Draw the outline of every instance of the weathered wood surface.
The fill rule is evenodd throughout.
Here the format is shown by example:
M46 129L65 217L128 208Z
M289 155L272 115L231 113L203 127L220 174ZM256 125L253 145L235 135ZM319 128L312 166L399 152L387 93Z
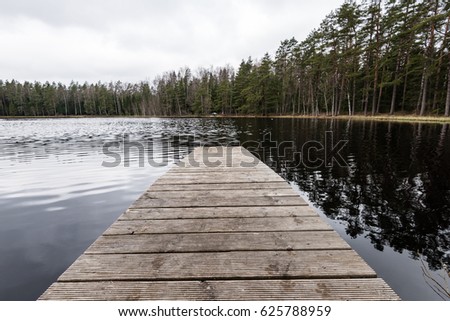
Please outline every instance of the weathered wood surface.
M208 149L198 148L180 163L176 164L158 180L70 266L39 299L46 300L314 300L397 300L397 296L327 223L292 190L290 185L247 151L237 146L223 149L212 148Z
M212 280L200 281L139 281L133 282L113 281L75 282L59 282L52 285L44 295L42 299L69 300L120 300L218 300L224 301L229 300L398 300L398 297L382 279L376 278L362 278L358 279L292 279L270 280L238 280L216 281Z
M257 175L267 173L266 168L261 165L257 165L259 166L246 168L238 167L218 167L216 168L212 167L198 168L192 167L188 168L176 167L170 169L166 174L193 174L197 173L204 174L213 172L220 174L228 173L235 174L249 174L249 173Z
M236 199L216 197L200 197L187 199L183 198L173 199L154 199L143 197L140 198L129 207L132 208L168 208L175 207L173 208L186 207L216 207L224 206L228 207L232 206L236 206L240 207L245 206L271 206L308 205L302 198L295 196L290 197L288 196L279 197L275 196L264 196L260 197L256 196L257 197L245 197Z
M254 190L255 188L262 189L278 190L283 189L293 189L285 182L274 182L242 183L223 183L189 184L178 184L174 181L169 181L172 183L162 184L158 184L152 185L149 191L174 191L172 192L181 191L193 191L212 190L216 191L241 190Z
M249 189L245 190L232 190L225 192L222 190L215 190L193 191L183 191L183 193L179 193L178 191L151 191L144 193L141 199L181 199L179 198L187 199L191 198L195 199L200 198L227 198L235 199L237 198L262 196L264 197L287 196L293 196L298 198L298 194L291 189L281 189L277 190L267 189Z
M265 168L265 165L258 159L248 151L240 147L218 148L213 147L209 148L198 148L196 149L184 159L177 163L174 168L205 168L214 169L222 167L254 168Z
M295 217L312 216L317 217L317 213L309 206L299 205L301 206L264 206L242 207L204 207L188 208L184 207L178 208L153 208L129 209L117 220L156 220L187 219L222 218L240 218L263 217Z
M283 182L281 177L275 178L276 177L254 176L240 176L232 177L224 175L203 175L199 176L193 175L192 176L186 177L181 176L167 177L164 176L156 181L154 184L157 185L192 184L214 184L218 183L222 184L233 183L258 183L265 182L263 183L276 182Z
M175 234L133 235L114 235L102 236L87 249L86 254L121 254L162 253L181 252L179 253L198 252L257 251L296 250L350 249L349 245L333 231L321 231L321 234L315 231L285 232L247 232L225 233L197 233Z
M222 232L249 232L272 231L317 231L332 230L332 228L316 215L315 217L289 217L235 218L216 218L194 219L156 220L152 221L144 220L136 220L130 221L118 220L105 231L103 235L134 234L161 234L174 233L178 234L183 233L203 233L207 232L211 233Z
M119 280L124 281L145 280L193 280L224 279L268 279L291 278L341 278L376 277L375 272L352 250L291 251L251 251L179 253L136 254L82 255L58 280L75 282L89 280L96 281Z
M196 181L197 180L208 179L213 178L219 180L230 181L234 182L235 181L251 181L256 180L260 181L264 181L285 182L280 176L275 173L264 173L264 171L250 173L246 171L244 172L217 172L217 171L188 173L186 172L173 172L169 171L160 179L165 180L173 180L173 179L177 180L180 178L192 180Z

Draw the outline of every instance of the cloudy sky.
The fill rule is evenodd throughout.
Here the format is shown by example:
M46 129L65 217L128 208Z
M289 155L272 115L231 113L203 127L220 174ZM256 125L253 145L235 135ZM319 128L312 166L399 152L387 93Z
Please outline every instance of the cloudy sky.
M229 65L237 67L241 59L250 56L259 58L266 52L274 54L281 40L294 37L298 40L304 39L310 30L318 26L325 15L345 1L342 0L162 0L0 0L0 79L51 81L68 83L72 80L81 82L112 81L120 80L133 82L152 79L162 72L188 66L194 70L200 67Z

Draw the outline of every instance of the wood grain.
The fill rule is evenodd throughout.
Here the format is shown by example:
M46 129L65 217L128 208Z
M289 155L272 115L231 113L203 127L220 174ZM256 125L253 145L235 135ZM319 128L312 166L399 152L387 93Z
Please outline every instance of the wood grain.
M285 196L263 196L261 197L246 197L233 199L229 198L215 197L202 197L187 199L183 198L175 199L158 199L140 198L131 205L130 208L155 208L188 207L219 207L223 206L227 207L238 206L238 207L245 206L289 206L308 205L300 196L289 197Z
M237 175L234 177L223 175L219 176L211 175L202 175L196 176L195 175L188 177L163 177L159 179L154 183L155 185L164 184L166 185L171 184L171 185L178 184L212 184L245 183L260 183L279 182L283 182L283 179L280 177L252 176L239 176Z
M375 272L352 250L324 250L322 251L252 251L201 253L139 254L120 254L82 255L58 280L64 282L71 281L139 280L143 281L156 280L203 280L226 279L266 279L289 278L315 278L376 277Z
M202 219L194 219L154 220L150 221L146 220L135 220L129 221L119 220L112 224L104 233L104 235L133 234L151 234L184 233L196 233L237 232L283 231L319 231L332 230L332 228L319 217L315 216L313 217L281 217L239 218L224 218Z
M204 183L190 184L177 184L172 180L167 184L163 184L164 182L152 185L149 189L149 191L175 191L216 190L241 190L252 189L250 190L259 189L270 189L274 190L283 189L292 189L286 182L269 182L229 183L210 183L202 184Z
M349 245L333 231L322 231L320 234L315 231L293 232L287 232L277 232L213 233L164 234L144 235L146 234L102 236L89 247L86 252L88 254L118 254L159 253L188 252L215 252L238 251L297 250L319 250L350 249Z
M144 281L130 282L119 281L73 282L62 282L54 283L43 295L40 299L45 300L165 300L218 300L222 301L231 300L296 300L356 300L360 301L367 300L399 300L399 298L383 280L378 278L357 278L353 279L293 279L271 280L240 280L218 281L158 281L148 282Z
M129 209L117 220L142 220L187 219L221 218L239 218L262 217L276 217L319 216L310 206L299 205L301 206L273 206L235 207L204 207L182 208L151 208Z
M180 193L180 191L149 191L143 194L140 199L178 199L183 198L187 199L210 198L229 198L234 199L242 197L249 198L264 196L270 197L279 196L289 196L300 197L297 193L291 189L282 189L278 190L264 189L245 189L241 190L229 190L225 192L222 190L215 190L193 191L184 191Z

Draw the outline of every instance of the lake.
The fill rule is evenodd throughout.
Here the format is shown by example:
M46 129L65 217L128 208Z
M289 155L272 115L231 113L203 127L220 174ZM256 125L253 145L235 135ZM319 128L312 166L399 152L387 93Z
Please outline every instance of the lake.
M169 166L188 153L193 147L203 145L244 145L291 184L316 210L335 229L404 300L448 300L450 253L450 136L448 125L365 121L282 118L206 118L200 119L72 118L68 119L38 119L0 120L0 300L34 300L111 224L151 184L168 170ZM107 152L115 148L116 158Z

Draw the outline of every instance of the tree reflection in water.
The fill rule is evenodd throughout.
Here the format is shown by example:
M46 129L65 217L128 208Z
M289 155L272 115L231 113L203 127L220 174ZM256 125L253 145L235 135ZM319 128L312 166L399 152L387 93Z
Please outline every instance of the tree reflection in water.
M407 250L411 257L418 259L421 255L431 270L446 268L450 263L450 144L448 124L400 123L365 121L294 119L255 119L251 124L254 128L249 129L243 121L241 131L241 141L256 140L264 141L266 133L271 133L271 139L279 143L283 141L293 141L292 148L284 149L285 155L267 147L263 141L257 149L259 156L270 166L306 193L313 204L321 209L325 215L332 219L346 222L346 233L353 238L364 235L369 238L374 247L382 252L386 245L401 253ZM309 168L299 163L299 154L304 143L313 139L323 143L326 131L333 131L334 140L345 139L348 143L342 153L348 165L344 167L334 165L330 167L323 165L317 168ZM318 152L314 157L325 157ZM255 131L260 137L254 136Z

